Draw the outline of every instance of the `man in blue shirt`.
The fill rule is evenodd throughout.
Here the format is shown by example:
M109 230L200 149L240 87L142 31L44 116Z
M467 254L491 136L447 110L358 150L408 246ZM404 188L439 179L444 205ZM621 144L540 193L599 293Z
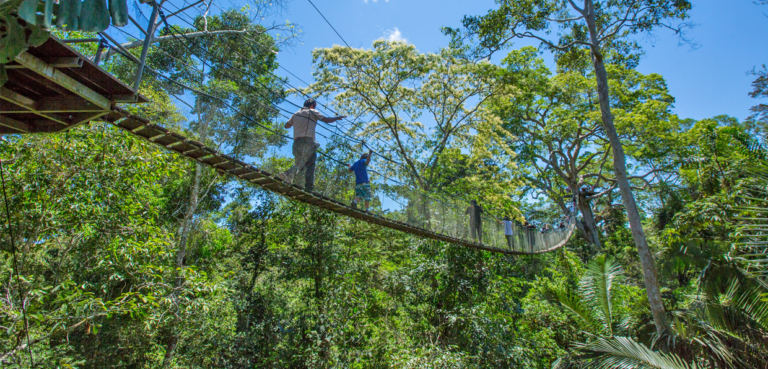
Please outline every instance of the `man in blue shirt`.
M368 153L362 155L360 160L349 166L349 170L355 173L356 180L355 191L355 198L351 205L353 208L357 208L357 203L364 200L365 204L364 210L368 212L369 205L372 197L370 184L367 171L367 167L370 163L372 155L372 149Z

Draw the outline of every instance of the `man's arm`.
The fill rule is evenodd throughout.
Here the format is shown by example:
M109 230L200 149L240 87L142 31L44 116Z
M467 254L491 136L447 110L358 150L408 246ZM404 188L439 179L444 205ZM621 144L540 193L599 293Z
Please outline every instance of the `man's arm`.
M340 116L336 117L332 117L334 118L328 117L326 117L318 118L322 121L326 123L332 123L339 120L346 118L346 116Z
M354 171L354 170L352 165L349 165L349 171Z
M366 165L367 167L370 163L372 158L372 152L374 151L370 150L369 149L369 153L366 161Z
M287 129L291 128L293 125L293 116L290 116L292 117L285 123L284 128Z

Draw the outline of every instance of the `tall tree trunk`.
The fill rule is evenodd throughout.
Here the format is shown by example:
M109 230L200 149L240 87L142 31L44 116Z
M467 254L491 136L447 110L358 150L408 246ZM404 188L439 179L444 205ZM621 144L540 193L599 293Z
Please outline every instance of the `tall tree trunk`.
M592 0L585 0L586 21L590 32L592 57L596 75L601 115L605 130L610 142L614 159L614 168L619 188L626 210L633 238L637 248L642 265L645 286L657 333L662 337L666 336L670 329L660 291L654 260L643 230L639 212L627 175L625 154L614 124L609 101L609 89L606 70L600 50L594 8Z
M195 163L195 176L193 180L188 207L182 222L179 240L175 263L176 269L176 274L174 286L177 291L184 283L184 278L182 274L182 269L184 266L184 259L186 255L188 239L191 229L194 215L199 205L199 200L203 167L201 163ZM179 340L178 334L174 331L174 327L171 327L171 336L166 345L166 351L163 362L163 368L167 368L170 364Z
M593 212L589 203L583 196L579 196L579 200L577 206L582 215L582 219L577 221L577 225L582 232L586 240L595 246L598 250L602 248L599 237L599 234L597 224L595 220Z

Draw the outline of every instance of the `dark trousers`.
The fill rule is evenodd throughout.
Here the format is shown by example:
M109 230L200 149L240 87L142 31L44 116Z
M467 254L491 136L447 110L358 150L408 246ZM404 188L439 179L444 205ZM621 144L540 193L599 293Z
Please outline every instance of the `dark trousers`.
M507 240L508 248L510 249L514 249L514 235L505 235L505 236Z
M532 252L535 245L535 239L536 229L534 228L528 228L529 247L530 247L531 252Z
M471 235L473 239L477 240L480 243L482 243L482 227L481 222L482 221L478 220L474 222L471 221L470 224Z

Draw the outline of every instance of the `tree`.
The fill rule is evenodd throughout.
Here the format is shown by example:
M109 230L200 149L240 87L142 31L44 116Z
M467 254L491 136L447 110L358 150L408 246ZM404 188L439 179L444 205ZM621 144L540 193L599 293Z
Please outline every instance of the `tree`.
M577 224L587 240L600 248L599 231L593 210L592 202L601 198L611 197L616 190L617 180L609 164L612 158L610 144L602 128L591 69L571 65L552 77L533 47L510 52L503 61L506 75L502 80L508 87L492 99L491 109L502 121L502 127L510 133L507 142L515 153L520 172L532 186L531 191L543 191L566 215L569 201L574 198L583 217ZM674 100L669 94L663 79L657 75L643 75L633 70L617 65L608 67L609 82L614 92L612 99L614 114L618 116L618 131L623 144L627 147L635 168L630 178L635 189L646 189L659 180L668 165L667 158L677 127L669 111ZM594 185L594 191L581 191L584 185ZM614 205L609 201L607 207Z
M23 276L23 288L29 292L26 303L31 318L29 329L34 357L43 362L58 362L63 356L75 360L92 357L95 367L99 363L142 360L118 349L104 356L89 337L100 337L109 343L108 337L126 337L120 327L134 331L136 343L146 338L141 332L141 326L154 325L152 312L161 309L163 296L168 292L163 286L163 279L169 276L171 260L167 251L173 233L166 228L159 208L163 202L160 194L167 178L180 171L182 164L157 148L102 125L93 125L61 135L13 138L3 146L3 165L8 183L9 206L20 259L18 273ZM3 294L12 298L1 301L8 313L2 314L2 325L14 329L2 332L0 362L14 362L25 368L23 357L17 353L27 351L25 340L18 340L18 333L26 330L21 324L20 304L16 302L17 286L3 283ZM4 247L2 266L3 281L12 274L7 256L11 250ZM73 345L50 351L39 346L59 346L62 336L68 336ZM7 232L2 232L2 245L10 245ZM15 164L9 164L8 158L15 158ZM136 320L125 318L134 313ZM81 344L80 351L73 348Z
M271 105L283 98L278 78L271 73L276 67L274 50L275 42L264 27L252 23L247 14L237 10L230 10L213 17L199 16L193 24L200 34L191 38L174 26L162 30L169 34L148 60L150 66L157 65L159 70L181 78L194 88L190 114L186 127L194 138L210 146L226 148L233 157L242 158L246 156L258 157L263 155L269 144L282 141L281 137L266 130L261 126L272 126L271 119L277 114ZM176 288L182 289L185 283L183 278L189 241L194 234L201 206L207 201L206 197L221 190L222 182L213 171L199 163L192 164L194 174L187 184L189 189L182 192L186 198L186 204L181 205L177 211L183 214L179 220L176 266L178 273L175 283ZM168 367L173 359L179 338L176 328L178 322L172 320L168 325L169 334L163 366ZM147 86L159 85L168 89L169 93L183 95L189 92L186 88L165 84L151 77L143 83ZM216 32L233 28L241 29L245 32ZM257 34L256 40L246 38L248 31ZM200 69L190 68L190 65L199 65ZM232 58L233 53L240 57Z
M520 38L531 38L538 41L546 49L554 51L559 57L566 57L577 50L586 48L590 51L597 85L596 87L603 125L612 150L614 170L633 236L643 267L644 278L650 306L658 333L663 336L670 330L661 296L654 261L642 227L642 222L628 176L625 152L615 125L611 102L605 56L607 50L622 48L631 52L640 48L637 44L628 40L630 36L660 28L667 28L679 33L682 27L670 24L670 20L687 18L692 3L686 0L625 0L613 1L585 0L578 6L576 0L535 0L523 2L504 0L499 2L500 7L484 16L466 16L463 21L466 32L446 27L443 32L452 36L454 45L461 44L467 37L476 37L480 40L475 50L476 54L488 55L508 45L512 40ZM561 37L551 38L553 30Z
M420 54L414 46L406 43L377 40L371 50L358 49L336 46L332 48L315 50L313 54L316 81L304 92L310 95L339 93L334 97L334 104L347 115L359 117L361 121L371 120L366 124L357 124L351 128L351 133L371 143L376 142L384 154L393 156L399 163L383 160L379 163L390 178L402 179L424 192L437 192L444 183L440 177L446 173L443 166L452 164L450 160L440 160L452 149L470 148L473 159L485 159L488 155L482 154L484 143L476 140L472 132L481 126L480 107L495 93L493 65L489 63L473 63L460 57L455 51L446 49L434 54ZM504 204L508 186L496 200Z
M295 25L288 23L282 25L274 24L268 27L255 27L251 24L250 19L257 19L265 16L283 5L283 1L275 1L268 4L260 1L250 1L247 9L251 10L252 15L246 14L245 19L250 21L245 23L233 23L221 22L222 15L211 16L210 12L213 0L200 0L177 11L166 15L163 9L168 9L163 7L167 0L161 0L158 4L159 11L164 12L154 19L152 23L147 23L147 32L154 36L148 41L148 45L162 44L171 42L182 36L189 40L201 38L212 39L221 36L238 36L239 40L253 44L261 44L261 48L272 51L272 42L264 42L262 37L272 31L280 31L289 36L274 40L276 45L289 45L298 35L295 31ZM162 26L173 17L186 12L197 6L203 7L200 14L192 17L195 21L196 29L179 29L175 35L167 30L163 31ZM119 46L125 49L130 50L143 47L145 40L141 39L126 41ZM102 60L106 60L117 51L110 49L102 52ZM241 9L238 13L245 14L245 10ZM161 31L159 35L155 36L157 30Z
M761 69L754 69L751 73L758 77L752 82L753 90L748 94L754 98L764 98L768 97L768 69L764 64ZM751 108L753 115L749 118L757 122L761 122L764 125L768 124L768 104L761 103Z

